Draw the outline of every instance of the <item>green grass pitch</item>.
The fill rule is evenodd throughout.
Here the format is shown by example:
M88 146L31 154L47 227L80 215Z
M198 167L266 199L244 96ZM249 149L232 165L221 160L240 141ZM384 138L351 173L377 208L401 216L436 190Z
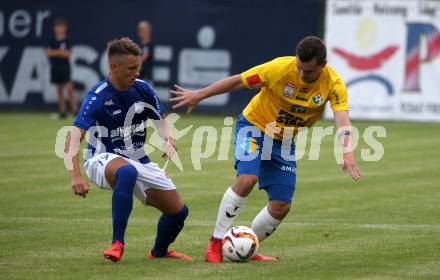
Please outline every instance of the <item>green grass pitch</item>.
M217 265L204 262L203 255L205 245L212 232L219 202L225 189L233 182L235 176L231 152L228 160L217 160L218 147L213 157L201 160L202 170L194 170L190 157L194 129L203 125L222 127L224 118L217 116L197 115L180 119L176 125L180 130L193 123L195 127L177 143L184 168L183 173L170 163L168 170L190 210L185 229L171 247L193 256L193 261L187 263L169 260L147 260L146 255L154 240L158 211L135 202L127 231L125 255L121 262L115 264L103 259L102 252L111 240L111 192L99 190L94 186L86 199L74 196L70 189L70 181L63 163L54 153L55 136L58 129L72 121L53 121L48 114L2 113L0 117L0 279L252 279L440 279L440 130L438 124L383 122L353 122L362 131L369 125L383 125L387 131L387 138L376 138L384 145L385 153L379 162L363 162L357 149L357 158L364 177L360 182L353 182L335 162L331 137L324 138L318 160L307 160L307 154L298 162L296 191L293 209L278 230L261 245L260 252L280 257L277 263L235 263L227 262ZM245 208L235 225L250 225L253 218L266 202L266 193L255 189L248 199ZM154 162L164 165L158 152L151 155ZM329 126L333 123L323 121L316 125ZM358 148L368 148L362 140Z

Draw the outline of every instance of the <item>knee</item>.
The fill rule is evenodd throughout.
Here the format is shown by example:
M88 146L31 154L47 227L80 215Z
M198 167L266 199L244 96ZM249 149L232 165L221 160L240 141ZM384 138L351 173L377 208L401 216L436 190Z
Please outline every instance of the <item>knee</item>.
M278 202L271 201L269 204L268 210L272 217L273 217L278 220L281 220L285 218L289 212L291 208L291 204L287 202L277 201Z
M247 174L243 174L238 176L236 183L234 184L232 188L238 195L242 197L246 197L251 191L253 187L257 182L259 178L255 175Z
M123 182L125 186L126 185L131 185L129 186L134 187L135 184L137 179L138 174L137 170L133 165L129 164L127 164L117 169L116 174L115 172L116 178L116 182Z

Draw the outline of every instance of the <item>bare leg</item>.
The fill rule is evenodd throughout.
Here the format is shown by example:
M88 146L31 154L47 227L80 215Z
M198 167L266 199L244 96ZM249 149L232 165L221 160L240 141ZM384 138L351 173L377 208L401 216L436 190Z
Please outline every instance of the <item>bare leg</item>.
M174 214L179 212L183 208L183 203L177 191L175 190L162 190L150 188L146 190L147 198L147 204L156 208L164 214Z

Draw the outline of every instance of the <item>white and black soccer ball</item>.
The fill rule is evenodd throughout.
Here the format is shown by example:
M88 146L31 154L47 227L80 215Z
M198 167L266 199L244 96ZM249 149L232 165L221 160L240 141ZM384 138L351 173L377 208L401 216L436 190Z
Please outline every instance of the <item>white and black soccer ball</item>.
M259 245L258 239L256 235L252 229L248 227L244 226L235 226L228 230L224 236L222 242L222 248L223 256L232 261L240 262L244 262L248 261L254 257L258 251Z

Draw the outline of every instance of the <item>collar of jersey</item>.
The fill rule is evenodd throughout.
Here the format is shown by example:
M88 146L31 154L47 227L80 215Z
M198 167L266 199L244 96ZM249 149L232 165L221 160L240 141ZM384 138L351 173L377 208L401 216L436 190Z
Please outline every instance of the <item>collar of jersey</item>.
M114 92L122 94L128 92L131 87L124 91L120 91L115 88L109 80L109 78L108 78L104 81L108 84L109 88L110 89Z

